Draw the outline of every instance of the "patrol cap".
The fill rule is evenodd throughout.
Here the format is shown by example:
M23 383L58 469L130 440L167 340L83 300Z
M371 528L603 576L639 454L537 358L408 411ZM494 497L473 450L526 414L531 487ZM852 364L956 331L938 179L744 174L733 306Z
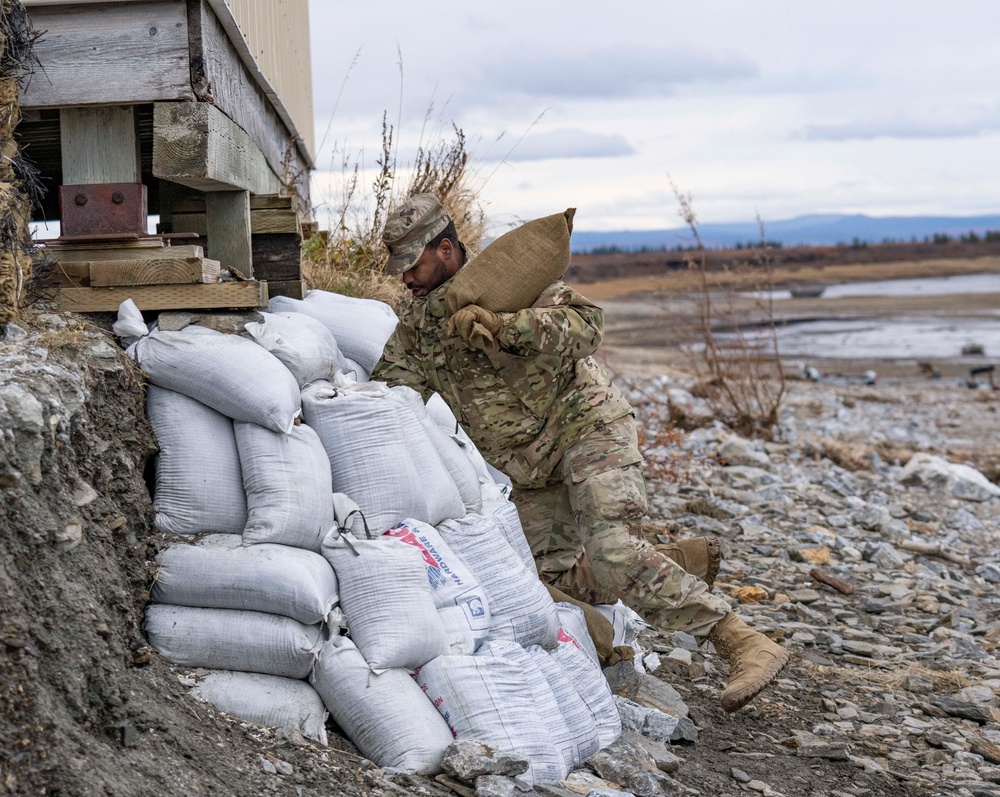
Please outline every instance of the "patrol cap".
M420 193L410 197L390 211L382 235L382 240L391 253L384 270L391 274L401 274L413 267L426 245L446 228L451 220L436 196L430 193Z

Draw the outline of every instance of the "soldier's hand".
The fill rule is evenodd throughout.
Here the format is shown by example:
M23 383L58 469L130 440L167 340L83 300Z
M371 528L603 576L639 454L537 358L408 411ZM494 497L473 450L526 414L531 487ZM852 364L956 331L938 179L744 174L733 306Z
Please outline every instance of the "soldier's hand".
M503 325L501 316L476 305L469 305L458 310L450 317L447 328L448 335L459 336L477 348L485 349L493 347L500 335Z

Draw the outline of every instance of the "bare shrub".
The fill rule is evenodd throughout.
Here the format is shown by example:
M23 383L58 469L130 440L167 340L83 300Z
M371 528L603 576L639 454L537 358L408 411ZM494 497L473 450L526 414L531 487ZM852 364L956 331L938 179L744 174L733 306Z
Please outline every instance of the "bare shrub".
M772 300L773 268L761 223L761 246L749 250L747 259L725 264L722 275L710 274L690 195L683 194L671 183L680 208L680 214L693 235L695 243L687 258L695 287L691 297L695 309L691 316L682 318L688 327L685 348L698 381L698 391L719 418L740 434L773 438L780 408L787 391L786 377L780 360Z

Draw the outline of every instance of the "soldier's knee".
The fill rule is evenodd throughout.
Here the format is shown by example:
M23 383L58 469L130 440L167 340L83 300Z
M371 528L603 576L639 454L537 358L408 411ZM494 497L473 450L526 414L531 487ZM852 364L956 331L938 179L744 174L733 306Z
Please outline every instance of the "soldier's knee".
M635 520L645 515L648 509L644 480L639 466L632 465L621 468L617 468L592 475L573 485L571 489L571 497L574 513L584 527L588 518L599 520Z

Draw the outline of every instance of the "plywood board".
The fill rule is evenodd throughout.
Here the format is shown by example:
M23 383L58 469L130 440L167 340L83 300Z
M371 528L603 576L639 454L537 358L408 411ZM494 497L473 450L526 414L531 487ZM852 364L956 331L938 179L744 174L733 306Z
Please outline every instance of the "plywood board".
M131 298L141 311L189 309L265 307L267 303L267 292L266 283L254 281L191 285L71 288L62 288L55 297L55 302L64 310L84 313L117 311L124 300Z
M166 258L155 260L130 260L96 261L90 263L90 285L96 287L203 283L215 283L219 281L220 269L220 262L197 257L186 258Z

